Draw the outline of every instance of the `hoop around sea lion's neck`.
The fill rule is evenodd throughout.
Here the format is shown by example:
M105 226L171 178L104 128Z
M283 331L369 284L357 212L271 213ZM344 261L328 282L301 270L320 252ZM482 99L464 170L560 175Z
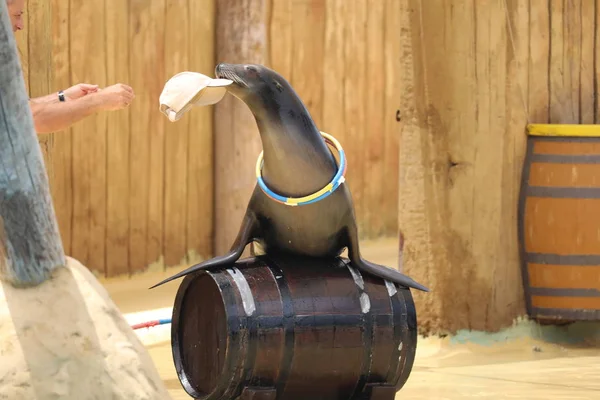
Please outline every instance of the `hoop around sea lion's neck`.
M259 186L266 195L273 200L289 206L297 206L310 204L321 200L332 194L341 184L345 182L345 175L347 167L344 151L340 143L332 136L324 132L320 132L325 141L329 144L335 147L338 152L340 159L340 164L338 170L332 180L325 187L314 193L309 195L297 198L286 197L278 195L267 187L262 177L263 155L263 151L259 154L256 165L256 175Z

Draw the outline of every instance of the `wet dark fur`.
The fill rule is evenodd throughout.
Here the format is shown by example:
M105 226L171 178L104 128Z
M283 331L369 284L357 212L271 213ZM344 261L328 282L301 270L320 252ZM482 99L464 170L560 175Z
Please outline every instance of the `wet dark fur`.
M215 76L232 80L233 84L228 87L228 92L242 101L249 107L255 118L260 132L264 155L263 179L270 189L283 196L300 197L317 191L330 182L337 170L337 163L302 101L287 81L274 71L259 65L218 64ZM353 266L363 272L372 274L407 287L428 291L428 289L396 270L364 260L360 255L357 229L351 195L346 184L342 184L332 195L316 203L294 207L283 205L267 197L257 185L252 194L237 237L228 253L195 265L160 282L155 287L201 269L226 268L239 259L246 245L254 241L258 242L266 253L288 253L312 257L334 257L340 255L346 246Z

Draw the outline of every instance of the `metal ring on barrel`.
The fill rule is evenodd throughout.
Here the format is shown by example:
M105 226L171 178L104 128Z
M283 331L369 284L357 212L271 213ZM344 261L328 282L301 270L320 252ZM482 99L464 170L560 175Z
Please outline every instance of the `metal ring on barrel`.
M273 398L290 400L309 399L344 399L373 398L368 393L387 393L382 398L391 399L407 380L413 365L417 341L416 312L410 291L376 277L363 275L343 258L311 259L268 255L240 260L230 268L216 271L204 271L186 276L177 292L172 317L172 349L175 365L181 384L189 395L197 399L210 400L235 398L249 388L262 388L273 392Z

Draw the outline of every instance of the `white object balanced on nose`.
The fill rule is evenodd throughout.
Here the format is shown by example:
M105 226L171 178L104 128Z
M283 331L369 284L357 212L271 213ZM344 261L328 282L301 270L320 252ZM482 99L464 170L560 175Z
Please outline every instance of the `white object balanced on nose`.
M226 93L226 86L230 85L233 81L226 79L214 79L200 73L187 71L176 74L167 81L159 98L160 107L160 111L168 117L172 123L180 119L184 113L194 106L204 106L218 103Z

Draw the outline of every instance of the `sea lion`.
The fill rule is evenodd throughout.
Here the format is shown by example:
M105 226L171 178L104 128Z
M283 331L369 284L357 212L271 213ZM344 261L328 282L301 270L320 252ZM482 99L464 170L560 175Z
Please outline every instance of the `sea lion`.
M263 150L262 179L253 191L237 236L228 253L194 265L156 284L152 288L199 270L229 267L239 259L247 244L257 241L267 254L285 253L311 257L337 257L347 248L350 261L355 268L406 287L429 291L426 287L394 269L369 262L361 257L353 204L347 185L342 182L326 197L309 204L291 206L275 200L272 195L267 195L266 190L285 197L298 197L312 194L327 186L338 172L338 165L321 132L317 127L305 105L286 79L276 72L262 65L219 63L215 69L216 78L234 81L227 88L228 92L246 104L254 115L260 134Z

